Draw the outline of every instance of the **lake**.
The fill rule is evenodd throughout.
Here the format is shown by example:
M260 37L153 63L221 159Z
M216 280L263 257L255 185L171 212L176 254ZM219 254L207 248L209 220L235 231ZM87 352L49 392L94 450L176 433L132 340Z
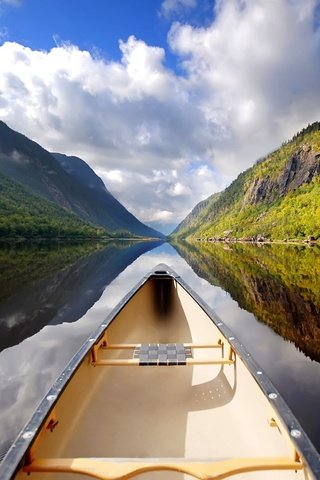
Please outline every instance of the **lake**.
M291 408L316 447L320 452L320 418L317 414L320 392L320 248L303 245L273 245L186 243L174 245L158 242L111 241L106 243L21 245L15 246L0 244L0 459L6 451L58 375L83 342L127 292L157 263L167 263L213 308L216 313L231 329L271 379Z

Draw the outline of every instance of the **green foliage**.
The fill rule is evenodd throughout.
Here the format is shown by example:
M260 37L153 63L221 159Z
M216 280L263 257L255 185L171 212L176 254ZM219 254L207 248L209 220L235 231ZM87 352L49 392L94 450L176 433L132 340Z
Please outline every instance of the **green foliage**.
M213 205L220 197L220 193L215 193L207 199L197 204L187 217L180 224L172 233L168 238L183 238L184 236L193 234L197 229L203 220L208 217L209 212Z
M133 239L140 239L138 240L146 239L151 240L151 237L149 236L145 236L134 233L126 229L118 229L113 232L109 234L111 238L118 239L126 239L124 240ZM153 237L156 238L158 237Z
M100 227L94 226L83 221L73 213L56 205L33 193L28 189L6 177L0 173L0 238L11 237L36 238L34 237L56 238L99 237L106 236L105 230Z
M222 238L226 236L239 239L261 235L272 240L295 239L300 240L312 236L320 240L320 174L315 175L310 183L304 183L283 193L279 187L282 178L288 167L289 160L298 152L303 151L310 152L315 156L320 150L320 122L315 122L297 134L293 139L246 171L240 174L236 180L217 197L210 197L204 204L198 215L190 215L172 235L172 238L178 238L211 237ZM257 193L259 185L265 188L265 195L261 195L258 199L254 198L252 192Z
M34 218L26 218L22 221L20 208L17 214L19 218L12 218L12 225L2 217L2 235L51 236L61 235L66 236L75 235L88 236L103 235L123 229L133 232L141 237L162 238L163 235L142 223L123 206L105 187L103 182L87 164L79 158L73 156L69 157L61 154L51 154L35 142L9 128L4 122L0 121L0 172L29 191L47 201L52 202L62 209L66 208L84 223L75 222L75 217L71 217L66 221L66 215L55 212L50 207L46 208L41 218L34 222ZM53 213L55 221L46 222L47 213ZM34 205L31 205L31 217L35 215Z
M223 236L225 231L232 230L232 236L237 238L248 237L254 237L261 235L272 240L281 239L303 239L311 235L318 239L320 238L320 179L318 175L310 184L304 184L298 189L289 193L283 198L277 200L270 206L263 202L258 204L245 206L247 207L243 209L239 208L239 204L235 204L226 214L220 217L207 228L204 226L200 231L200 236Z
M246 243L237 243L226 245L221 243L199 242L179 242L173 244L179 253L191 266L198 275L214 285L218 285L231 294L232 298L236 300L241 308L253 313L259 320L269 325L273 330L284 338L293 342L310 357L318 361L320 360L320 328L319 324L320 308L320 247L316 246L312 248L304 245L275 244L254 245Z
M10 296L25 284L38 280L68 267L80 259L89 255L92 253L106 248L103 242L94 242L90 240L86 242L70 242L66 243L56 242L43 242L37 243L33 242L7 243L3 241L0 244L0 301Z

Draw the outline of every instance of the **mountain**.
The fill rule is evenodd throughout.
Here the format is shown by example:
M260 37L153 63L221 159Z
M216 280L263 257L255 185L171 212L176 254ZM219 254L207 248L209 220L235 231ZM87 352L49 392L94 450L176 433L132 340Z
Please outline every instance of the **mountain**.
M294 136L292 140L284 144L278 149L241 174L221 193L210 197L196 207L171 235L174 239L183 238L241 239L267 239L274 240L305 239L309 237L320 239L320 122L315 122Z
M143 224L125 209L107 190L102 181L85 162L77 158L51 154L35 142L9 128L5 123L0 121L0 170L5 176L45 199L59 206L72 212L85 221L102 227L112 234L151 237L162 237L163 235Z
M220 197L220 193L215 193L206 199L197 204L193 209L187 216L176 228L172 233L171 236L175 236L176 234L181 237L185 235L188 236L192 235L197 229L200 224L205 221L207 213L207 209L211 207Z
M21 237L25 238L44 237L48 238L79 237L93 237L106 236L106 231L102 228L85 222L71 211L63 208L39 195L34 193L31 189L27 188L5 176L0 171L0 237Z
M54 158L58 161L60 165L77 183L81 191L82 204L85 208L86 213L92 222L102 226L109 231L126 230L141 236L163 238L162 234L142 223L123 206L106 188L103 182L88 165L80 158L73 156L68 156L57 153L53 153Z

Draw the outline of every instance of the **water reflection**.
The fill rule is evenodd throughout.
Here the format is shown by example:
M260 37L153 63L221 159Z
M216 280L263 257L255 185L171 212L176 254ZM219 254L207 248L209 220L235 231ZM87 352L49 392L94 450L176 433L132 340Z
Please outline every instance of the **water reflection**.
M19 343L24 339L34 334L46 325L54 325L66 322L73 322L80 318L99 298L107 285L128 265L144 252L157 246L160 242L118 242L111 241L105 244L91 244L55 245L51 244L11 247L4 246L0 250L0 263L2 267L0 275L0 327L1 331L0 350Z
M259 246L247 244L188 244L184 242L174 246L180 255L185 258L203 284L195 287L220 317L231 329L260 365L278 389L298 419L316 447L320 452L320 417L315 415L320 396L320 365L319 361L320 341L320 285L319 281L320 265L320 249L305 246L283 245L267 245Z
M314 360L320 361L320 247L285 245L272 245L268 244L259 246L248 244L227 244L197 243L193 244L181 243L175 246L179 252L188 262L200 277L207 279L212 285L218 285L231 294L232 298L237 301L240 307L254 314L259 320L268 325L283 338L292 342L307 355Z
M0 460L31 415L56 378L92 331L103 321L110 311L120 300L151 268L160 263L168 263L182 273L187 269L192 275L192 271L168 244L152 249L158 245L149 242L142 244L135 243L131 245L117 244L109 247L113 249L113 253L105 249L106 256L104 266L96 262L92 262L92 267L82 271L86 273L89 278L92 274L92 286L96 276L103 272L102 281L97 284L101 288L97 295L98 299L80 318L72 323L65 322L53 325L48 316L47 323L40 331L7 349L3 350L0 354ZM86 257L75 260L76 264L83 261L85 265L97 256L101 261L103 252L99 247L97 251L91 253ZM88 285L89 279L81 279ZM37 309L37 297L33 308ZM81 295L77 295L78 300L82 302ZM46 275L50 276L49 268ZM55 279L56 272L51 276ZM82 293L87 290L83 288ZM106 279L110 281L108 285Z
M0 459L34 410L57 376L93 329L102 321L116 301L111 298L101 300L106 287L124 270L142 254L162 243L160 242L109 242L105 244L45 245L12 247L4 246L0 249L1 265L2 298L0 302L0 343L2 348L6 348L0 355Z
M47 310L50 314L44 323L39 322L30 335L18 344L11 340L13 346L0 352L0 452L6 449L30 416L55 379L93 329L102 322L108 313L145 273L159 263L167 263L215 310L235 333L270 377L287 401L316 446L320 451L320 418L314 415L320 399L320 364L306 357L293 343L284 340L271 329L268 322L257 321L258 313L263 312L267 319L268 306L264 299L264 290L269 296L273 320L276 324L277 308L286 312L290 303L297 309L301 302L292 303L300 295L308 306L302 310L312 314L311 325L301 326L298 313L279 321L282 332L301 331L305 337L304 344L310 338L309 355L317 354L318 325L316 318L319 299L319 251L300 248L291 250L283 245L260 249L237 246L226 251L222 245L207 245L203 247L181 245L177 246L134 243L130 245L108 245L104 252L99 246L76 255L61 267L61 257L68 258L65 252L50 262L50 253L34 252L27 268L23 268L23 254L19 260L7 260L7 268L10 263L22 264L16 276L20 278L16 294L17 303L22 291L33 298L34 307L37 311L38 299L45 295L41 290L46 284ZM37 255L46 257L51 265L47 270L38 264ZM286 301L285 307L281 307L273 299L279 297L278 290ZM14 336L19 335L19 329L30 328L23 321L18 328L11 330ZM5 304L15 292L12 287L12 294L3 296ZM5 282L10 283L9 269L6 273ZM63 288L58 288L59 278L63 284ZM34 270L42 273L36 278ZM191 402L197 400L197 391L195 395ZM253 297L258 305L253 306ZM208 392L213 389L208 384ZM33 289L37 293L32 297Z

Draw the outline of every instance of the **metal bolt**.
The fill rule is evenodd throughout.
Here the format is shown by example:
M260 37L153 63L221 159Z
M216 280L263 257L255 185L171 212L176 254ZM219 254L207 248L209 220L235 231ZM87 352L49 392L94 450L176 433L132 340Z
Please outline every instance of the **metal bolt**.
M273 400L277 398L278 395L275 393L270 393L268 396L269 398Z
M292 429L290 433L292 437L297 438L301 437L301 431L297 429Z
M35 432L31 431L26 431L22 436L22 438L27 440L28 439L32 438L34 436Z
M58 397L55 395L49 395L46 397L48 401L53 401Z

